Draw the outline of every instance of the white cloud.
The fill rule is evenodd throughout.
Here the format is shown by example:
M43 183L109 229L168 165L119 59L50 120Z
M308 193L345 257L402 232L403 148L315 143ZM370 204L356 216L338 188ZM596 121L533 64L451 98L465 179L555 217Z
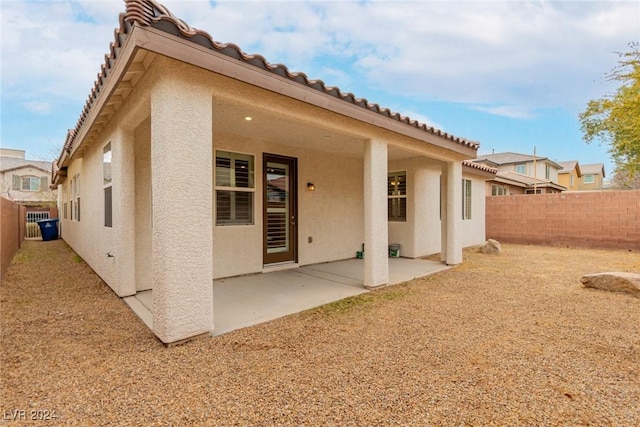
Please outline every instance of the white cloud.
M352 72L378 90L422 100L463 103L490 112L511 117L530 117L536 109L564 107L571 109L603 93L602 75L615 65L617 58L613 52L624 50L628 41L640 39L640 1L599 2L569 1L479 1L451 2L416 1L332 2L220 2L209 8L206 2L166 2L167 6L194 26L208 30L216 40L232 40L246 51L262 53L269 61L284 63L294 70L306 72L310 77L325 79L324 72L336 68L328 64L323 67L314 66L314 58L321 54L352 64Z
M495 115L512 118L519 119L526 119L533 118L535 114L522 106L512 105L488 106L480 106L476 105L471 107L472 109L489 113Z
M108 50L109 44L113 39L113 29L118 26L118 11L123 10L123 5L113 1L83 2L34 2L9 1L2 3L2 73L3 97L20 98L38 98L45 94L59 96L69 99L81 99L87 96Z
M577 1L364 1L270 1L225 1L219 2L166 0L162 2L178 17L195 27L209 32L216 41L235 43L248 53L261 53L268 61L283 63L292 69L348 90L356 83L390 94L423 101L442 101L467 104L472 108L510 117L528 117L538 109L562 107L574 109L606 91L600 77L615 65L617 58L613 52L624 50L630 40L640 40L640 1L593 2ZM84 1L29 2L15 1L2 2L2 75L3 97L16 97L22 100L43 99L47 94L83 101L89 93L119 22L118 15L126 6L120 1Z
M29 111L41 114L46 114L50 112L52 107L50 103L41 101L30 101L26 102L22 102L22 106Z

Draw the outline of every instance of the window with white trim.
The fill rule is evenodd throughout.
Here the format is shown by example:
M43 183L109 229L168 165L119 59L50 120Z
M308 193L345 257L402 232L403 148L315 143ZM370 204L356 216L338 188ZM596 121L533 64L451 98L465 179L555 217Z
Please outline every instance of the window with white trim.
M45 191L48 186L48 179L46 176L42 177L29 175L24 176L16 175L12 175L12 190L17 191L34 192Z
M521 174L526 175L527 173L527 165L523 163L524 164L519 164L515 165L515 172Z
M583 176L583 180L584 184L591 184L595 183L595 175L591 174L588 174Z
M547 164L546 166L545 164L545 178L546 180L550 180L551 178L551 166Z
M406 171L388 173L388 221L401 222L406 222L407 200L407 190Z
M470 220L472 216L472 181L467 179L462 180L463 191L462 210L462 220Z
M104 204L104 227L112 227L112 162L111 141L103 147L103 182Z
M71 210L71 219L76 221L80 221L80 178L79 174L75 174L71 181L71 200L70 204Z
M250 225L254 223L253 214L255 188L254 177L254 156L245 154L222 151L216 151L215 189L216 197L216 225Z
M507 189L507 187L502 185L492 184L491 187L491 195L494 196L503 196L508 194Z
M574 175L572 174L570 174L570 187L573 187L574 185Z

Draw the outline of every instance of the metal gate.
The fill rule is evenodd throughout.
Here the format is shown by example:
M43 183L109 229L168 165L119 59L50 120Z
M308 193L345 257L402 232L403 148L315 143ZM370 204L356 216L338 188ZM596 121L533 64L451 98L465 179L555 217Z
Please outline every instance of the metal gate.
M26 216L25 239L42 239L41 231L37 221L48 219L50 218L50 213L47 211L27 211Z

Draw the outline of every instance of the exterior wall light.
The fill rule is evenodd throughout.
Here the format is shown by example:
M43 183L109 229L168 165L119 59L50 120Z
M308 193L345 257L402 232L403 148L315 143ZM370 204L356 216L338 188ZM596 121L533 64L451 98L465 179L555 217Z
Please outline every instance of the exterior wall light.
M307 184L307 190L310 191L315 191L315 185L313 183L309 182Z

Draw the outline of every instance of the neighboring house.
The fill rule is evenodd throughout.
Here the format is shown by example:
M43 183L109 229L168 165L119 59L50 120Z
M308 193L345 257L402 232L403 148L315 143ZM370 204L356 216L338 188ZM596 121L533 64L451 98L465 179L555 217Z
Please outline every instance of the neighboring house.
M576 190L580 180L582 176L581 168L578 161L574 161L558 162L562 169L558 173L559 184L567 188L567 190L572 191Z
M604 187L604 183L605 173L604 164L600 163L594 164L586 164L580 166L581 173L581 177L576 180L576 186L571 190L579 191L602 190Z
M473 162L497 169L496 178L486 182L486 195L498 196L502 195L555 193L565 191L566 187L559 184L559 172L563 167L545 157L539 157L517 153L505 152L478 156Z
M63 239L122 297L153 288L153 332L166 344L213 331L213 279L351 258L365 245L363 267L365 287L372 288L389 283L388 244L400 243L403 257L419 257L439 252L443 261L451 265L462 263L462 247L484 243L484 182L496 174L492 167L464 162L477 156L478 143L447 134L290 70L282 65L271 65L262 56L245 54L236 45L216 43L207 33L191 28L153 0L128 0L108 56L75 129L70 131L55 169L54 184L58 186Z
M46 208L55 206L57 198L56 193L50 189L50 179L52 168L52 163L44 161L30 160L25 159L25 150L0 148L0 196L31 208Z

